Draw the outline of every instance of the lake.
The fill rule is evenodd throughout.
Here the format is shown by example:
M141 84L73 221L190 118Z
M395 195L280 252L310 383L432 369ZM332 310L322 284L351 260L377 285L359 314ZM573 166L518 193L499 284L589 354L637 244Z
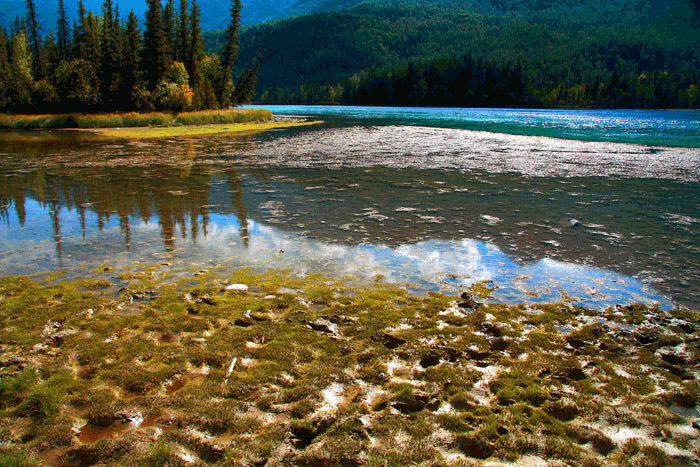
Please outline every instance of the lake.
M496 287L490 300L503 303L566 301L595 308L636 301L699 309L700 279L700 143L700 112L675 111L571 111L271 106L276 114L322 118L322 125L254 134L146 141L91 141L71 131L0 133L0 275L29 274L60 270L76 276L105 264L121 269L138 264L155 264L176 274L196 269L252 267L255 271L281 267L301 275L316 273L360 282L379 280L400 284L416 295L434 291L457 293L473 283L486 281Z

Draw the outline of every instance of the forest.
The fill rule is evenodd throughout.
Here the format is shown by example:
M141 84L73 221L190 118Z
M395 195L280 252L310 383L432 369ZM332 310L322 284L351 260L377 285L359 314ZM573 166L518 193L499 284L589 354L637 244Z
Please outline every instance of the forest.
M201 12L196 1L180 0L177 10L173 0L146 0L147 7L143 31L133 10L124 20L111 0L105 0L100 15L86 10L81 0L78 4L78 18L70 26L65 9L64 0L57 0L58 22L45 36L41 31L48 26L38 24L34 0L26 0L26 16L16 20L9 32L0 27L0 111L29 113L139 111L165 110L174 111L227 108L247 101L252 97L261 55L254 55L235 78L233 72L238 56L241 0L232 0L229 25L223 33L222 47L215 53L206 54L200 21Z
M340 12L314 15L246 28L241 35L241 56L244 61L262 44L268 52L262 62L256 98L262 103L338 103L372 105L581 107L612 108L697 108L700 104L700 14L688 3L663 11L649 10L646 15L638 11L619 10L619 14L598 15L599 11L572 12L568 7L532 15L482 14L463 10L414 5L391 7L364 6ZM206 46L214 51L223 42L222 33L205 33Z

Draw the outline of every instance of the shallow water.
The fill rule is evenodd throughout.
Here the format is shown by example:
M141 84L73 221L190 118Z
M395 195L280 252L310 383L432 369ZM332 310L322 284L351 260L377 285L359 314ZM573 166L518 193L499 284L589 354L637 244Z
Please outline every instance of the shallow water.
M392 124L475 130L516 135L544 136L577 140L632 143L636 144L679 147L700 147L700 110L578 110L532 109L434 108L333 106L281 106L263 106L278 114L286 114L332 118L348 118L369 125L379 124L383 125Z
M634 301L696 307L700 284L700 246L695 236L700 222L700 155L697 149L646 146L488 133L467 130L386 124L369 126L346 116L312 129L275 131L256 135L109 143L88 141L61 132L49 143L36 141L35 134L16 134L0 143L0 274L25 274L61 269L78 273L106 263L120 268L139 262L168 263L167 269L252 266L256 269L285 268L300 274L314 272L369 281L380 275L387 281L405 283L414 294L438 289L452 294L475 282L491 280L498 286L493 299L507 303L567 300L597 308Z

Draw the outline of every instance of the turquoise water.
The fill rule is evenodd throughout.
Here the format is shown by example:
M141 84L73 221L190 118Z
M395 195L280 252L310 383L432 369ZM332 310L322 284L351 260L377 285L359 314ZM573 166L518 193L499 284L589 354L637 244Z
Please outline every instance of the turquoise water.
M589 141L618 142L657 146L700 148L700 111L670 110L573 110L495 109L421 108L337 106L260 106L280 115L293 115L360 120L368 124L409 125L472 130L521 135L542 136Z

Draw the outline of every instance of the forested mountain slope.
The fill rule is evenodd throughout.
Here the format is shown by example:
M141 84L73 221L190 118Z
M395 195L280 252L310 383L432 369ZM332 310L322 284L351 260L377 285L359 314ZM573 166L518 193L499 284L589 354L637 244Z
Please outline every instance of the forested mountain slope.
M674 78L687 93L691 84L699 85L700 55L700 14L686 1L618 0L613 2L585 1L518 0L471 1L483 7L484 13L470 11L456 7L470 2L451 0L425 0L396 6L376 6L365 4L341 12L317 14L250 27L242 34L241 53L244 63L259 46L266 50L258 85L259 99L266 102L297 102L348 101L347 87L356 87L370 76L384 75L390 82L391 74L402 73L410 63L416 71L439 59L469 59L475 62L493 62L493 66L507 66L521 74L524 86L534 95L543 96L562 86L566 90L583 84L608 83L622 79L647 79L655 72L666 80ZM206 41L212 50L217 50L221 37L220 33L209 33ZM677 95L680 87L663 91Z
M700 6L700 0L559 0L355 0L243 0L242 23L249 25L310 14L341 11L362 5L369 6L388 6L409 5L464 10L476 13L490 14L550 16L556 22L571 16L596 22L607 21L631 21L646 20L662 14L668 9L684 4L695 4ZM224 29L230 2L218 0L198 0L202 15L202 26L204 30ZM35 0L38 18L45 33L55 27L59 0ZM26 0L0 0L0 27L9 28L16 17L24 17ZM146 7L145 0L121 0L118 6L124 19L132 9L142 20ZM78 0L65 0L65 7L70 20L77 18ZM103 0L82 0L86 8L97 13L101 11Z

